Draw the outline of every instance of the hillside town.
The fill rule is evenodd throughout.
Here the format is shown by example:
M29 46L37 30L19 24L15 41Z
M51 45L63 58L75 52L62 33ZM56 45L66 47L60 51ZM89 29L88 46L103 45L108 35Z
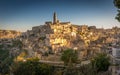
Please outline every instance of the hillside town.
M81 25L76 25L72 24L69 22L60 22L57 18L56 12L55 14L54 12L53 18L53 22L49 21L47 22L43 25L32 27L32 30L28 30L27 32L23 33L22 34L20 40L22 41L23 45L23 49L28 50L29 56L30 57L35 57L43 58L45 54L51 54L51 53L59 56L64 50L69 48L75 50L79 51L79 59L88 59L95 55L96 53L100 53L103 52L107 53L111 55L113 54L113 58L115 58L116 58L116 60L114 61L118 62L117 57L120 57L119 55L120 47L120 28L116 27L111 28L113 29L96 28L95 26ZM119 54L116 54L117 53ZM115 57L114 56L115 54Z
M17 38L15 37L20 36L21 32L13 30L0 30L0 39L4 39L13 38Z

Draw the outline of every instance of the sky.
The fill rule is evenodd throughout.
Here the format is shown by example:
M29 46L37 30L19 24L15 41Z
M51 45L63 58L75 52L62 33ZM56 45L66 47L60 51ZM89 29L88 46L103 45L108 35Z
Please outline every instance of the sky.
M117 13L117 7L116 9L113 3L113 0L0 0L0 29L15 30L22 31L31 30L33 26L45 25L43 24L47 21L52 21L53 13L54 12L58 13L57 14L58 19L62 22L69 22L69 20L72 24L81 25L95 26L98 28L104 27L105 28L113 28L111 27L116 26L120 27L120 23L115 19L115 17Z

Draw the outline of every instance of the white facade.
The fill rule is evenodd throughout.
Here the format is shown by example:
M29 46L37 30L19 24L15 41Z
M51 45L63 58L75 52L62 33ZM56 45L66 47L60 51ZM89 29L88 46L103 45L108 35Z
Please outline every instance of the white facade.
M112 48L112 53L113 57L115 57L120 58L120 48Z
M112 52L113 60L113 64L120 64L120 48L112 48Z

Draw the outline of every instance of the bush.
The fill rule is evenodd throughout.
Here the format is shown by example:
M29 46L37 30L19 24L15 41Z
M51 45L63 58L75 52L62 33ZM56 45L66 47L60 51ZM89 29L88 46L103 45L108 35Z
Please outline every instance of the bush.
M68 65L68 62L75 63L77 62L78 57L77 52L71 49L68 49L66 50L62 53L61 60L65 62L63 63L66 65Z
M15 63L12 67L12 71L14 75L52 75L52 70L53 70L52 66L48 65L49 64L44 64L39 62L38 59L30 59L25 62L19 62Z
M98 71L107 71L109 67L110 63L109 60L109 56L108 58L107 54L104 53L100 53L98 54L94 57L93 58L91 61L93 68L94 66L97 70Z

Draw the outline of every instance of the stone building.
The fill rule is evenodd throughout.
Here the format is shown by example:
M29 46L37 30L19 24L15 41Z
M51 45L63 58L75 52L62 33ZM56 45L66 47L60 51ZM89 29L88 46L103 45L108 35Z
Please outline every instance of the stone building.
M46 44L47 46L51 46L52 47L52 51L53 50L56 52L60 51L64 48L65 50L65 46L67 48L71 47L70 39L71 40L75 38L76 38L77 28L72 26L73 25L69 22L59 22L59 20L57 20L57 16L55 12L53 18L53 23L51 22L49 22L48 26L50 26L50 27L53 32L54 33L46 34Z
M78 50L80 48L78 47L83 47L84 43L84 42L81 38L80 40L80 36L78 36L78 29L77 27L79 26L73 25L69 22L61 22L57 19L57 15L55 12L53 15L53 22L49 21L44 23L46 24L43 25L32 27L32 30L28 30L27 32L23 33L21 37L22 37L21 39L24 45L24 49L26 49L30 51L30 52L34 52L32 51L42 53L47 52L51 49L53 53L57 53L68 48L70 48L74 49L76 46ZM84 25L83 28L84 29L85 29Z
M112 48L112 50L113 62L115 64L120 64L120 47L116 47L116 46Z

